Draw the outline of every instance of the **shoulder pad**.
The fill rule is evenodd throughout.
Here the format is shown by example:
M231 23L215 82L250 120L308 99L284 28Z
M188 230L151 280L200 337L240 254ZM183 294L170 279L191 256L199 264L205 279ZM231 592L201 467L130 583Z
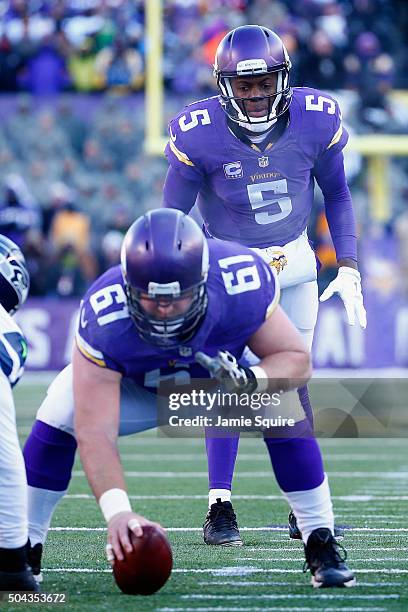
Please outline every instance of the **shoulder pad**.
M200 166L200 153L197 149L197 142L201 142L202 138L211 139L212 132L211 128L215 122L215 117L220 105L218 96L208 98L194 102L184 107L183 110L170 121L168 129L169 133L169 142L166 150L166 154L171 153L182 163L188 166Z
M330 95L320 90L306 87L294 88L294 101L297 105L302 119L302 131L305 139L314 141L317 146L320 153L336 145L336 148L342 149L348 141L348 135L342 126L342 118L340 108L337 101Z
M96 281L87 292L81 304L76 335L77 347L86 358L96 364L103 367L107 367L106 358L110 352L112 345L117 334L117 328L115 323L123 319L129 319L126 296L124 290L120 272L118 272L119 266L109 270Z

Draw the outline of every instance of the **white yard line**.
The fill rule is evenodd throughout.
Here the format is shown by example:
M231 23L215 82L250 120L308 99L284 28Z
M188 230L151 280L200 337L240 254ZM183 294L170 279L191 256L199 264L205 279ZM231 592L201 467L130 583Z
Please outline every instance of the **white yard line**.
M373 501L379 501L385 504L389 501L408 501L408 496L383 496L361 495L349 495L337 496L333 495L331 500L349 502L354 503L358 502L365 503ZM208 494L153 494L151 495L130 495L130 499L143 500L172 500L176 501L187 500L208 500ZM277 500L286 501L282 495L233 495L234 500L250 501L254 500L273 501ZM66 494L63 499L95 499L93 495L89 493L81 494ZM345 509L340 515L353 511ZM357 516L363 516L356 510ZM405 516L405 512L401 512L401 516ZM375 507L370 506L373 511Z
M359 502L364 503L374 501L379 501L386 503L389 501L408 501L408 495L404 496L384 496L362 495L343 495L337 496L333 495L331 500L357 503ZM208 494L159 494L153 495L130 495L130 499L143 500L208 500ZM276 500L285 501L284 497L280 495L233 495L233 500L245 500L249 501L256 500L274 501ZM93 495L89 493L83 494L66 494L63 499L95 499ZM357 515L361 517L357 509L356 511Z
M391 534L395 533L397 535L403 532L408 532L408 528L393 528L371 527L346 527L344 531L351 532L376 532ZM105 531L106 527L64 527L51 527L49 531L67 531L80 532ZM270 527L267 526L263 527L240 527L240 531L255 532L286 532L288 527L276 527L272 526ZM202 532L202 527L165 527L166 530L170 532Z
M256 547L244 546L241 550L246 553L247 552L272 552L275 554L281 552L291 552L296 550L293 545L289 547ZM408 547L375 547L369 546L369 550L372 551L388 552L389 551L400 551L404 552L408 551ZM367 548L355 547L347 545L347 551L360 552L367 552Z
M208 477L207 471L179 471L181 472L173 471L166 472L160 471L124 471L126 477L151 478L189 478ZM343 471L339 472L328 472L328 477L337 478L392 479L408 479L408 471L400 472L353 472ZM237 478L273 478L272 470L266 471L238 471ZM71 474L76 477L85 477L83 470L75 470Z
M303 586L303 583L297 583L286 581L268 581L242 580L239 581L235 580L208 580L204 581L199 581L196 583L200 586L230 586L243 588L250 587L264 587L264 586L272 588L279 586L288 586L293 588L295 586ZM358 586L375 587L385 587L404 586L404 583L400 582L367 582L358 580Z
M290 563L297 562L305 560L303 556L295 557L296 556L286 557L273 558L247 557L240 557L236 560L243 561L252 561L266 563L288 562ZM383 558L367 558L359 559L353 557L351 560L353 564L356 563L383 563L393 561L404 562L408 562L408 558L399 558L391 557ZM371 549L369 546L368 548L370 551Z
M265 607L234 607L228 606L228 612L279 612L317 612L315 607L272 607ZM222 605L217 607L196 607L192 608L188 607L170 607L156 608L156 612L226 612L226 608ZM382 612L386 611L386 608L368 606L363 608L361 607L330 607L330 610L326 608L317 608L323 612Z
M232 567L226 569L235 570L245 569L245 574L294 574L303 575L301 569L273 568L244 568ZM111 569L76 568L75 568L43 568L44 573L112 573ZM177 573L186 574L190 573L195 574L202 574L225 575L226 568L174 568L171 573ZM381 574L408 574L408 569L396 568L366 569L360 568L354 571L358 574L368 574L372 573Z
M141 453L121 453L121 459L129 461L186 461L199 460L206 461L206 455L202 453L200 448L198 453L159 453L155 454ZM374 462L381 461L401 461L401 455L397 454L387 454L377 455L374 448L372 454L336 454L324 453L324 460L329 461L370 461ZM264 461L269 462L269 458L265 447L265 453L238 453L238 462L254 461Z
M298 599L329 600L347 600L351 599L368 600L396 600L401 597L397 594L385 594L361 595L348 591L347 594L332 594L320 593L307 595L289 594L282 594L236 595L223 595L219 594L215 595L205 594L190 594L180 595L180 599L190 599L199 600L203 599L230 600L273 600Z

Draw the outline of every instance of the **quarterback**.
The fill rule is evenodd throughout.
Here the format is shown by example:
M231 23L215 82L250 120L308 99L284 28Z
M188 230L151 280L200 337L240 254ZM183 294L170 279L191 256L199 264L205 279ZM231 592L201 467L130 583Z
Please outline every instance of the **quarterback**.
M156 391L161 379L209 378L211 371L233 383L238 390L255 390L269 379L277 379L289 389L310 378L310 358L296 329L278 305L279 291L275 275L259 255L240 245L218 241L207 241L198 225L181 211L157 209L136 220L125 236L121 254L121 264L110 269L94 282L82 301L72 362L51 384L24 449L29 489L29 534L32 545L40 547L44 543L53 510L68 488L77 443L85 472L107 523L108 533L108 559L122 558L124 550L131 549L129 529L140 535L147 520L132 511L117 448L117 437L155 427L157 423ZM333 514L330 496L304 504L302 493L325 478L320 451L307 420L301 414L296 426L302 438L265 438L278 483L297 515L305 540L305 555L314 586L352 586L355 582L354 575L347 567L332 534ZM237 362L247 344L260 358L260 364L251 368L239 366Z
M313 203L315 180L323 192L327 217L338 260L338 274L319 299L323 301L337 293L343 301L349 324L367 326L357 262L356 229L351 198L345 176L342 151L348 140L347 130L342 126L339 106L333 97L317 89L290 87L289 80L291 62L282 40L270 29L255 25L235 28L222 39L216 52L214 73L221 95L189 104L169 123L169 139L166 151L169 167L164 188L164 205L188 212L196 201L203 218L206 235L219 240L236 241L260 253L266 262L278 272L281 289L281 306L302 336L307 347L311 349L318 308L317 268L315 255L308 241L307 226ZM215 504L218 498L230 505L232 480L239 437L207 439L209 475L209 512L204 528L204 539L208 544L239 545L243 542L234 521L227 527L227 518ZM307 389L306 385L297 390L304 412L313 424L313 415ZM289 518L290 537L301 538L293 513ZM321 494L326 485L322 480L311 496ZM257 359L247 352L251 364Z
M18 246L5 236L0 235L0 424L0 591L37 591L37 586L27 562L28 543L27 497L27 486L23 456L20 448L16 426L16 420L12 389L22 375L27 354L27 343L21 331L11 316L26 300L29 288L29 277L24 257Z

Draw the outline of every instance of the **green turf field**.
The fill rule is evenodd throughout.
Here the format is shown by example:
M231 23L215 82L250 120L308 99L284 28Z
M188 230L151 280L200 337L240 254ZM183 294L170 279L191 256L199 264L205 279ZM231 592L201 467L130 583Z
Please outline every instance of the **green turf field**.
M352 589L318 591L311 587L309 575L302 573L303 553L301 544L290 541L284 526L289 508L275 485L263 441L245 438L241 443L234 489L234 503L245 545L241 548L213 548L203 544L200 529L206 509L206 463L203 444L200 440L159 438L152 433L122 439L120 446L129 489L134 509L166 527L174 551L174 571L168 583L158 594L146 598L124 596L117 590L104 556L105 537L103 520L77 461L69 493L56 511L45 550L43 592L67 594L68 603L60 608L73 610L127 610L188 611L323 610L361 611L408 610L408 449L406 440L324 440L322 445L334 500L337 523L349 526L343 543L348 550L350 567L355 568L359 585ZM16 397L22 440L27 434L45 387L22 382L17 388ZM7 610L17 610L27 606L8 606ZM41 610L56 608L41 604Z

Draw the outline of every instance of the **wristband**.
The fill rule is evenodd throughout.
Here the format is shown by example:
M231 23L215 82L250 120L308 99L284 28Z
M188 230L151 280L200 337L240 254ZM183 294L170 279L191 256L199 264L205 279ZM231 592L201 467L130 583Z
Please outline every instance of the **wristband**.
M104 492L99 499L99 505L106 521L108 523L113 516L122 512L130 512L132 511L129 499L126 491L118 488L114 488Z
M256 391L263 392L267 390L268 388L268 379L266 371L261 367L256 365L255 366L251 366L249 369L251 370L255 377L257 382Z

